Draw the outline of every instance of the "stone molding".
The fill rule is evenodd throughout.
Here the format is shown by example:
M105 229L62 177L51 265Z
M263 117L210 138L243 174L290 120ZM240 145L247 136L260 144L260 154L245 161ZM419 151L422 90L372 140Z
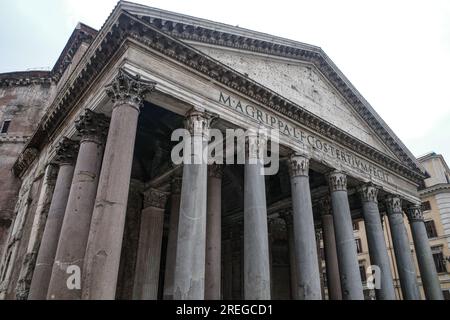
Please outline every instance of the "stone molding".
M93 139L102 143L106 140L106 135L107 137L110 119L103 114L93 112L92 110L86 109L82 115L75 121L75 127L82 137L82 139Z
M359 187L358 190L362 202L373 202L378 203L378 198L377 200L378 194L378 188L372 184L366 184Z
M344 173L339 171L335 171L331 173L330 173L328 177L329 183L330 192L341 191L347 191L347 175Z
M162 209L165 209L168 197L168 193L155 189L152 188L144 192L144 205L143 209L150 207Z
M308 177L309 175L309 158L305 156L296 154L293 154L289 159L289 171L291 178L293 177L304 176Z
M410 223L416 221L424 221L424 218L422 210L421 205L412 205L407 208L407 216Z

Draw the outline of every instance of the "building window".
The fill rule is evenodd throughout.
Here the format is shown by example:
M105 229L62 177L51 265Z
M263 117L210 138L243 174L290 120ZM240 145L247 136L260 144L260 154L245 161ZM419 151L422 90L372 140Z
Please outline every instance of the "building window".
M430 201L425 201L427 202L422 202L421 207L422 205L422 211L429 211L431 210L431 206Z
M0 133L5 134L3 133L7 133L11 122L11 120L5 120L2 125L1 128L1 129Z
M362 282L365 283L367 279L366 278L366 271L364 265L365 264L360 264L359 267L360 274Z
M437 233L434 221L432 220L428 220L430 221L425 221L425 225L428 237L429 238L434 238L438 236Z
M355 231L359 230L359 221L353 221L353 230Z
M432 247L433 259L438 273L443 273L447 272L446 266L446 262L443 255L441 246L437 246L439 247Z
M448 290L444 290L443 292L444 300L450 300L450 291Z
M362 246L361 239L357 238L356 240L355 238L355 241L357 249L357 253L362 253Z

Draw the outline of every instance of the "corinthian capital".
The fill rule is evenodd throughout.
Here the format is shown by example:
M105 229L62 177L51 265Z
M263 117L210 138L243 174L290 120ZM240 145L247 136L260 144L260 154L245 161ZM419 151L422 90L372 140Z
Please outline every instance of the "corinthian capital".
M164 209L167 201L168 195L168 193L155 189L150 189L144 193L144 208L151 207L162 209Z
M290 157L289 162L289 169L290 175L291 177L304 176L308 176L309 174L309 159L306 157L302 155L295 154Z
M386 197L385 201L386 205L387 213L388 215L401 214L402 214L402 210L401 199L398 197L390 195L391 196Z
M208 166L208 173L209 177L211 177L221 179L223 175L224 167L223 165L214 163Z
M371 184L366 184L362 186L361 186L358 191L359 191L362 203L363 202L375 202L377 203L378 192L378 188L375 186Z
M412 205L407 208L407 215L408 219L410 222L417 221L423 221L424 219L422 210L421 205Z
M328 179L329 177L329 184L330 192L339 191L347 191L347 176L343 172L337 171L333 171L335 172L330 173Z
M139 108L142 104L144 96L154 90L156 83L152 81L142 80L140 75L133 75L123 69L119 69L119 71L117 75L114 79L106 88L106 92L111 99L115 105L124 104L131 104Z
M264 153L267 147L267 136L265 135L252 130L247 131L246 142L245 150L246 154L246 159L254 159L263 160L264 158Z
M189 112L186 118L185 124L186 128L192 136L200 136L207 140L209 139L209 130L211 118L209 115L200 111L194 110Z
M82 138L87 138L103 141L107 135L110 119L103 114L96 113L88 109L87 108L81 116L75 121L75 126L77 130L82 136Z
M79 147L79 142L70 139L66 137L63 137L56 147L56 151L55 162L60 165L65 164L74 164L76 161L78 151Z

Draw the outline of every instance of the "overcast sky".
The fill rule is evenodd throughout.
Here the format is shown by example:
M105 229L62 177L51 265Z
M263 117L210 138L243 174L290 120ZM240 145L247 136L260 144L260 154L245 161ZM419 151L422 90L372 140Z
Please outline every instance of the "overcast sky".
M413 153L418 156L431 151L443 154L450 164L450 0L410 1L313 0L278 1L210 0L135 0L146 5L260 31L319 46L322 48ZM99 29L107 18L116 4L117 0L0 0L0 72L5 72L32 69L51 69L78 21Z

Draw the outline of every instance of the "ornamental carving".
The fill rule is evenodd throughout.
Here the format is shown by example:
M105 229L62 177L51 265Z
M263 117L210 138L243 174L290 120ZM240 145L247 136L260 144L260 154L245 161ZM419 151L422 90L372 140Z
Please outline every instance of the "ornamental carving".
M319 208L321 215L321 216L330 215L332 214L332 209L331 200L329 195L326 195L320 199Z
M156 83L152 81L142 80L140 75L133 75L123 69L119 69L119 71L117 75L114 79L111 84L106 87L106 93L111 99L113 103L118 104L127 103L132 104L138 107L141 107L145 95L153 91L156 85Z
M398 214L402 214L402 207L401 200L399 197L393 196L388 196L385 201L386 205L387 214L390 215Z
M267 138L265 135L256 133L256 132L250 130L247 134L245 144L245 149L246 159L254 159L263 160L264 158L264 152L266 151L267 145Z
M211 177L220 179L223 177L224 167L223 165L214 163L208 166L208 176Z
M93 112L92 110L86 109L82 115L75 121L75 126L76 128L83 138L97 138L103 141L106 137L108 133L109 124L111 120L103 114Z
M79 142L70 139L66 137L63 137L56 147L56 155L54 160L57 164L61 165L62 164L73 164L76 162L79 146Z
M412 205L407 208L407 215L408 219L410 222L419 221L423 221L424 219L422 210L421 205Z
M172 180L170 185L171 189L171 193L174 194L180 194L181 192L182 182L182 178L180 177L174 177Z
M378 192L378 188L375 186L371 184L368 184L361 186L358 191L359 191L362 203L363 202L373 202L377 203Z
M307 157L300 155L295 154L290 157L289 162L289 169L290 175L291 177L304 176L308 176L309 174L309 160Z
M186 128L192 136L202 136L205 140L209 140L209 132L211 117L204 112L196 111L198 110L194 110L189 112L186 118L185 123Z
M347 175L339 171L336 171L329 174L329 184L330 192L341 191L347 191Z
M166 204L168 196L168 193L155 189L150 189L144 193L144 208L152 207L154 208L165 209Z

